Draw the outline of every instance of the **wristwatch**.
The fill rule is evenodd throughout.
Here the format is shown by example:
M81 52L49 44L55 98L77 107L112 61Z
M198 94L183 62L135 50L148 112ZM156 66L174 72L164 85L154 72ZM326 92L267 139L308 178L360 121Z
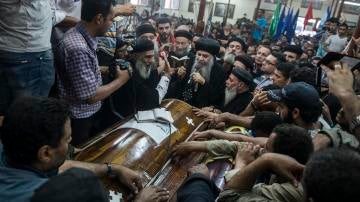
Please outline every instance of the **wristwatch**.
M360 115L357 115L357 116L353 118L351 122L349 127L351 132L354 132L356 128L358 128L360 125Z
M108 163L105 163L107 167L107 175L111 177L114 176L112 168L112 164L110 162L106 162Z

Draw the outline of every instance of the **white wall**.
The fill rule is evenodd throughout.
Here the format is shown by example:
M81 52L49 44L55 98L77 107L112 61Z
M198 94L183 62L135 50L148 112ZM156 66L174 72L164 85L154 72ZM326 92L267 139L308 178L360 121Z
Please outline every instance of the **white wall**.
M234 19L228 19L228 23L235 23L237 19L243 17L243 14L246 13L248 18L252 19L257 4L257 0L230 0L230 4L234 4L235 6ZM186 18L190 18L195 19L194 13L189 13L188 8L189 0L181 0L179 10L162 10L171 16L174 12L178 16L182 15ZM322 18L324 12L326 12L327 6L330 5L331 7L331 0L326 0L323 2L323 6L321 10L317 10L313 9L313 18ZM299 16L305 16L308 8L301 8L301 0L292 0L292 7L295 9L300 8ZM273 4L265 3L264 0L261 4L260 8L270 10L274 10L277 5ZM359 16L348 14L343 14L347 21L357 22ZM215 6L216 2L228 4L228 0L213 0ZM222 22L222 17L217 17L213 16L213 22L218 21ZM209 7L206 7L205 14L205 22L209 12ZM145 8L142 6L138 6L138 11L141 11ZM197 10L195 13L198 14ZM151 8L146 8L149 10ZM209 1L211 0L206 0Z

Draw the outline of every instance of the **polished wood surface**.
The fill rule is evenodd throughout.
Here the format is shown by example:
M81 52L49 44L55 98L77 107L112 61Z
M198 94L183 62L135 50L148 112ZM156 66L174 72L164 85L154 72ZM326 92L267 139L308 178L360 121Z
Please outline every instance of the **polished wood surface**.
M176 190L186 177L186 172L188 168L202 161L204 154L191 154L186 158L175 164L171 161L170 155L171 149L178 143L188 140L195 131L204 130L206 126L201 118L197 117L192 111L192 107L184 102L177 100L164 100L161 105L171 112L174 120L174 125L179 130L173 133L158 145L152 138L143 132L136 129L118 128L130 119L129 118L121 122L114 125L99 135L85 146L83 151L76 156L76 160L90 162L101 163L110 162L123 165L137 171L142 172L147 179L142 183L146 186L157 185L168 188L174 201ZM123 193L125 192L116 182L104 182L109 189L119 191Z

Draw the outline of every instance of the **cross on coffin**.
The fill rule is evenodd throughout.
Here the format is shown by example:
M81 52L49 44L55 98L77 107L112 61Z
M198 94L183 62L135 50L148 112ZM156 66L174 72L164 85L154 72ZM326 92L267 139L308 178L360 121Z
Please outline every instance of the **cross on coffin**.
M188 117L186 117L187 123L189 125L195 126L193 122L193 119L192 119Z

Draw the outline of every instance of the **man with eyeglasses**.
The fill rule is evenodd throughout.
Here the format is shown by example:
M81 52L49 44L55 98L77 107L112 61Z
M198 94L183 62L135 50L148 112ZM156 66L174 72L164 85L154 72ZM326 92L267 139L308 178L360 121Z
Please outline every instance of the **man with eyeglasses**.
M261 70L263 73L264 74L259 77L255 78L254 80L257 85L256 89L261 89L272 84L271 76L274 72L278 63L278 59L272 54L270 55L268 55L263 62L262 67L261 65Z

